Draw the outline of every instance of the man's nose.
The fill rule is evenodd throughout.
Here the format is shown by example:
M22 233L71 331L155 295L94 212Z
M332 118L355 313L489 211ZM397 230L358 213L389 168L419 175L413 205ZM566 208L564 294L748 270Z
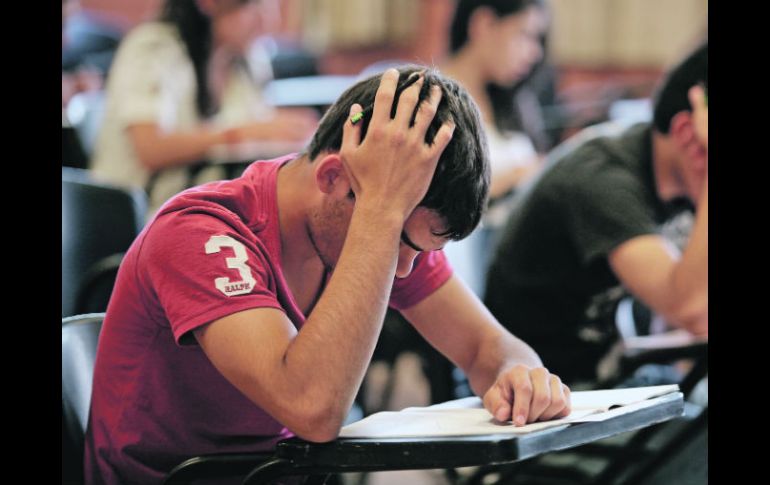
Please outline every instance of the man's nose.
M419 253L419 252L412 249L404 245L402 245L399 255L396 271L396 277L401 278L405 278L411 273L415 259Z

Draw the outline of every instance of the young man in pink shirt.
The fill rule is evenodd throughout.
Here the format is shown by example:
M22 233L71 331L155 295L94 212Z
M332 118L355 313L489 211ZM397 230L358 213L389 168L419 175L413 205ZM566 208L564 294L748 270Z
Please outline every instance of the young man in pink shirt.
M372 355L388 304L401 312L427 340L462 369L492 415L519 424L565 416L569 411L569 389L545 369L534 350L505 330L449 268L441 248L449 241L466 237L478 224L488 195L489 171L485 140L475 105L459 85L435 72L413 68L391 69L350 88L325 116L306 153L253 163L238 179L207 184L181 193L165 204L132 245L123 262L102 329L96 362L85 458L87 483L160 483L165 474L185 459L199 454L266 450L292 434L311 441L334 440L353 402ZM396 90L410 75L420 78L407 89Z

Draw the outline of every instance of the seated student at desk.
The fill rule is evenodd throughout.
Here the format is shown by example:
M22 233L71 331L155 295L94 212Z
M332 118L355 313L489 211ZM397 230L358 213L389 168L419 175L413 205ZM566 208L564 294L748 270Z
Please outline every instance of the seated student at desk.
M441 249L449 240L465 238L478 225L487 196L489 180L488 157L476 106L462 87L431 70L410 67L365 79L344 93L323 119L306 153L253 163L239 179L211 183L180 193L165 204L132 245L122 264L102 328L96 359L85 455L87 483L159 483L165 474L181 461L198 454L268 450L292 433L312 442L334 440L352 404L370 360L388 305L401 311L426 339L464 371L487 410L500 420L512 420L516 425L568 415L570 390L548 371L530 346L507 332L453 274Z
M485 302L502 324L538 349L546 365L569 383L596 380L597 365L617 338L613 311L602 315L601 305L620 285L672 325L705 336L708 331L708 138L701 119L705 110L700 99L692 110L688 96L691 88L707 83L708 47L705 43L670 72L655 97L653 123L639 123L619 133L569 141L557 148L544 173L520 199L511 214L487 277ZM681 255L659 233L660 224L669 216L668 204L678 198L687 198L696 208L695 222L688 242Z
M150 198L149 213L153 213L172 195L195 184L225 177L221 167L209 167L201 171L200 164L214 147L246 141L285 141L299 143L308 141L319 121L316 112L309 109L274 109L265 103L258 85L273 76L267 55L254 40L259 36L270 31L278 13L277 0L166 0L159 20L142 24L129 33L121 44L109 74L103 123L97 141L91 167L97 174L114 183L145 188Z

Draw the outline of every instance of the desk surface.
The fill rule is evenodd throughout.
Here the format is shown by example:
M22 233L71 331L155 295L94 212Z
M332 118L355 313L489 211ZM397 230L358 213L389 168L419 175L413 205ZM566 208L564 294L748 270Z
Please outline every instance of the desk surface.
M565 449L669 420L683 414L683 394L678 392L653 399L654 405L598 422L590 422L559 426L521 435L499 434L479 436L433 438L343 439L321 444L306 442L295 437L278 443L274 459L255 469L244 483L267 483L276 477L294 474L336 473L367 471L445 468L510 463L529 458L548 452Z
M280 79L269 82L265 88L264 93L266 99L275 106L289 107L294 106L328 106L333 104L343 92L359 80L358 76L342 75L318 75Z

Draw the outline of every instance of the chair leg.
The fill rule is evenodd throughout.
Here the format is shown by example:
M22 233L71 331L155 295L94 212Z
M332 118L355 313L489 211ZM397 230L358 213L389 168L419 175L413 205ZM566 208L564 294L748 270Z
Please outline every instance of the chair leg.
M242 483L244 485L265 485L280 477L290 475L291 463L287 460L279 458L275 458L263 463L252 470L247 476Z
M706 408L679 433L662 448L654 457L637 469L623 482L628 485L638 485L645 479L650 476L652 472L660 467L675 455L676 451L681 449L686 443L692 439L702 430L704 425L708 423L708 408Z

